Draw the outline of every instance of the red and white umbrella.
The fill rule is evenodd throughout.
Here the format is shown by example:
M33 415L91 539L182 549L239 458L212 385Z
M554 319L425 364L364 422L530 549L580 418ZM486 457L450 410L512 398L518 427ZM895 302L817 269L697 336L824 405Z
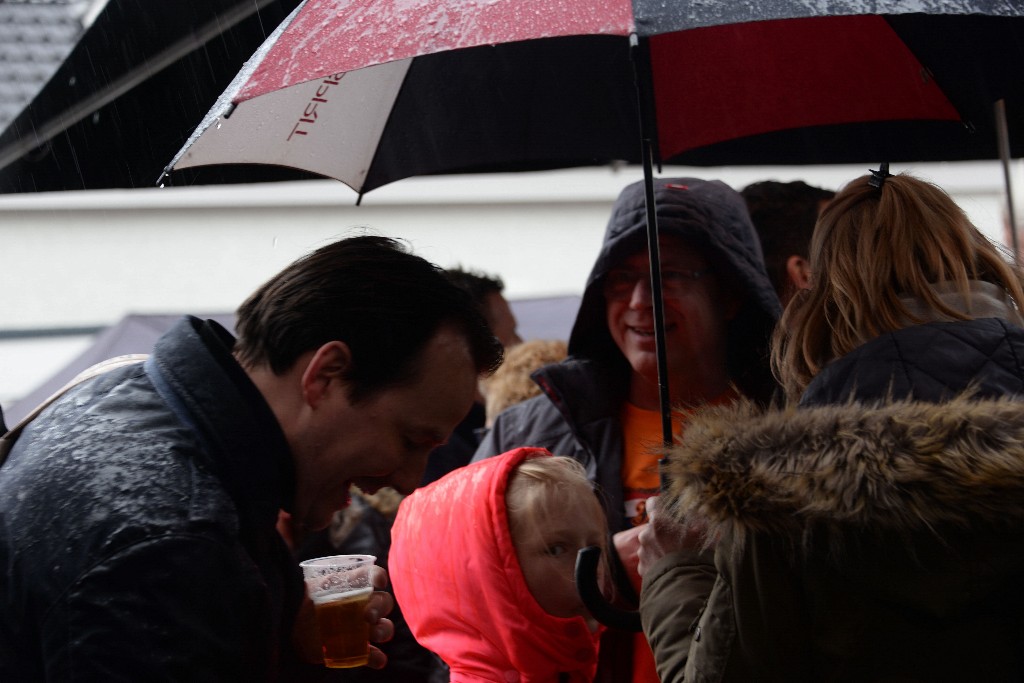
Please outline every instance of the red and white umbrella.
M407 176L436 173L534 169L641 160L641 111L658 162L709 165L745 163L832 163L862 161L914 161L998 157L991 106L996 99L1010 100L1011 130L1024 126L1024 87L1016 72L1024 61L1024 3L995 0L933 0L926 2L828 0L812 3L765 0L758 3L632 0L306 0L261 47L220 99L166 170L227 163L284 165L339 179L360 193Z

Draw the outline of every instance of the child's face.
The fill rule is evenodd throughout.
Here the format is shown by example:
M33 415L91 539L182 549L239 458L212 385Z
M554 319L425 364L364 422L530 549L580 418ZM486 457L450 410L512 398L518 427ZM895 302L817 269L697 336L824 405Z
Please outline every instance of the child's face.
M564 512L547 516L539 523L525 523L514 540L517 555L529 589L540 606L548 613L558 617L583 616L592 630L596 630L597 624L583 605L575 586L574 571L578 550L588 546L603 546L605 541L605 524L602 516L580 514L582 510L591 511L591 506L573 505L573 501L566 501L557 509Z

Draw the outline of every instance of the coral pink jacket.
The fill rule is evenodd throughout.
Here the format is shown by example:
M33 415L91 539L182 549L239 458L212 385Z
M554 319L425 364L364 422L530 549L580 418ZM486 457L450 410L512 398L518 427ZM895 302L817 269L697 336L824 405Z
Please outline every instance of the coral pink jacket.
M521 448L456 470L403 500L393 528L389 567L394 594L417 641L440 656L450 667L452 683L476 682L519 683L590 682L596 671L599 634L591 633L582 617L561 618L550 615L539 606L528 589L511 538L504 499L510 472L526 458L551 455L543 449Z

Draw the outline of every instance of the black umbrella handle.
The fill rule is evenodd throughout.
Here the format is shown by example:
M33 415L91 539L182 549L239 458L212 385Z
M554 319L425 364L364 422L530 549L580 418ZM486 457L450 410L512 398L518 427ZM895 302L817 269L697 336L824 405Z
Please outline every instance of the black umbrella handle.
M602 549L596 546L589 546L578 551L575 569L575 580L578 594L588 610L595 619L606 626L629 632L641 632L642 628L639 612L626 610L616 607L605 599L598 582L598 566Z
M588 546L578 552L575 568L575 580L578 594L586 607L593 617L606 626L629 632L642 632L642 627L639 612L626 610L616 607L606 600L599 586L598 579L598 566L602 549L596 546ZM661 492L668 488L669 478L666 468L668 462L666 457L659 460L659 475Z

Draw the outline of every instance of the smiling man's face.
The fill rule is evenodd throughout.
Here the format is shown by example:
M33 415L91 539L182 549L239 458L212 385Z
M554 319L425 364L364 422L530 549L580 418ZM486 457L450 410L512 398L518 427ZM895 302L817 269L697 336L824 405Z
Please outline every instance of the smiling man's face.
M714 272L712 264L702 253L676 236L662 236L659 241L663 286L669 384L671 391L684 390L687 395L720 392L726 379L726 325L733 312L719 286L721 274ZM606 320L612 338L633 369L633 384L657 385L657 357L655 343L653 301L649 277L649 256L645 249L631 255L609 271L605 284Z

